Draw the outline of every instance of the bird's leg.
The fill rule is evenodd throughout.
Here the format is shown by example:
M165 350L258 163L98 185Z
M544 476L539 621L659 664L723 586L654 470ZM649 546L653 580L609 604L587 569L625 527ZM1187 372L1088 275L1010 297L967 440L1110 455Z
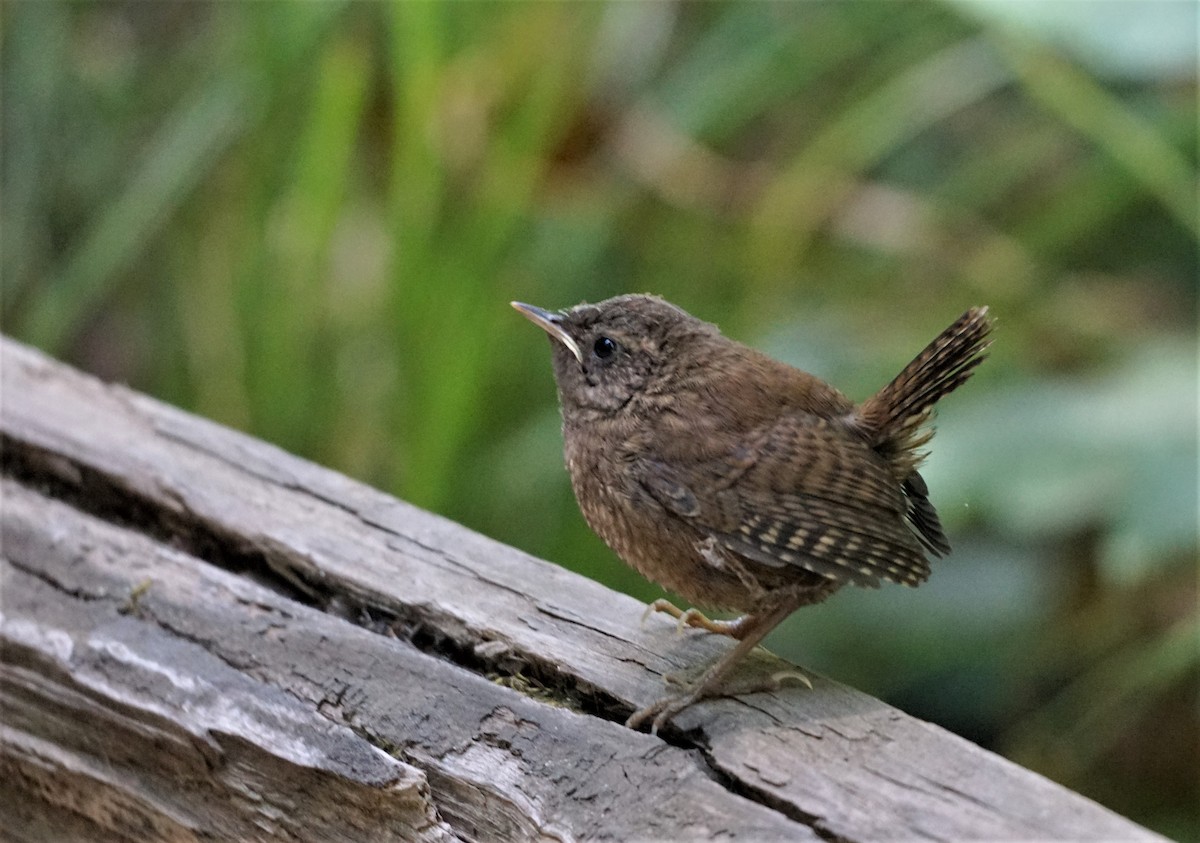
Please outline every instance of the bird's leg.
M712 620L695 608L682 610L664 598L659 598L649 604L641 619L643 623L653 612L662 612L670 615L678 620L677 632L681 634L685 626L700 628L713 633L727 635L739 640L744 634L751 616L747 615L733 620Z
M777 603L758 614L749 614L736 621L740 632L738 644L715 663L691 686L679 694L663 698L637 711L627 719L625 726L637 730L647 719L652 718L651 733L656 734L661 727L676 714L693 704L708 697L722 695L721 684L728 673L773 629L799 605L794 598ZM778 687L778 679L774 677L767 687ZM747 693L748 689L739 689L739 693Z

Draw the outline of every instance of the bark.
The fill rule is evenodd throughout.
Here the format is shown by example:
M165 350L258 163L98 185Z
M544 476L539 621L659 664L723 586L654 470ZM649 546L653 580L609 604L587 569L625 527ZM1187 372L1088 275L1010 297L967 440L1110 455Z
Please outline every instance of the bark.
M1161 839L1077 794L860 692L815 675L813 685L702 703L682 715L658 738L621 726L628 713L663 693L662 676L708 664L731 642L694 630L678 638L665 617L641 625L642 606L625 596L267 445L120 387L104 384L4 339L0 423L3 438L2 603L0 828L14 840L289 839L335 840L814 839ZM778 670L780 661L759 653L750 669Z

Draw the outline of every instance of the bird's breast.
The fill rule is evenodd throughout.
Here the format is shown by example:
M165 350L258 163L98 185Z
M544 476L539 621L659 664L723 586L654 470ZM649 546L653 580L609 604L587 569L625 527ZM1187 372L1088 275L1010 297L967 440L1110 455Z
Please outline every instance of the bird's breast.
M713 565L702 551L712 537L668 512L636 481L636 462L648 456L619 446L594 447L591 436L579 441L568 435L565 439L565 458L573 489L583 516L593 531L624 561L648 579L698 604L711 608L749 611L755 599L731 568Z

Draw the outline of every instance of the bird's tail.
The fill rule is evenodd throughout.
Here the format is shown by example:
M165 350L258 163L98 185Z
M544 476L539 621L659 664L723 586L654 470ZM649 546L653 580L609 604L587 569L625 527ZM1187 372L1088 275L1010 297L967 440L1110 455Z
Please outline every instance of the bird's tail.
M878 452L889 460L896 477L902 482L911 476L926 455L917 450L934 435L927 425L932 416L935 403L967 380L985 356L992 324L986 307L971 308L936 338L888 384L858 408L858 421Z

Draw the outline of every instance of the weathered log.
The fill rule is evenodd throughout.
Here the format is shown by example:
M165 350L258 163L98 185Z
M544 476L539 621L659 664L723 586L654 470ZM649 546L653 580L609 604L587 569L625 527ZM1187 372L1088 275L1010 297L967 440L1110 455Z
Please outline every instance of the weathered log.
M0 347L0 433L3 437L3 625L0 829L11 839L630 839L1160 839L1143 828L1052 782L861 693L816 676L814 686L708 702L682 713L660 738L622 727L628 713L662 693L662 676L714 659L729 642L698 632L678 637L665 618L639 625L642 609L634 600L265 444L117 386L106 385L6 339ZM780 666L763 654L759 670Z

